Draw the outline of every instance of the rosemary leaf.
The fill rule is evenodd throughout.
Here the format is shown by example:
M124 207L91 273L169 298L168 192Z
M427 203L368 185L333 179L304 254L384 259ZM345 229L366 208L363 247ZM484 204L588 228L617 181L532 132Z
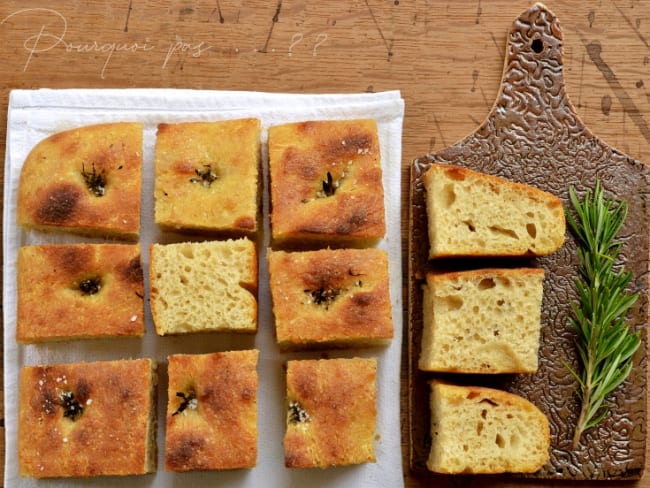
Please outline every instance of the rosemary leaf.
M583 432L597 425L604 419L608 411L608 395L627 378L633 367L632 357L642 342L638 332L632 332L625 322L625 316L638 298L638 294L630 294L626 289L632 279L632 275L615 262L623 245L617 236L627 216L628 210L627 202L606 198L600 181L596 181L593 191L588 190L581 201L573 187L569 187L569 196L574 212L566 212L568 225L578 240L579 275L575 282L579 300L572 304L573 316L569 318L569 324L576 333L576 343L581 369L577 371L564 364L577 381L579 386L578 396L582 404L573 439L573 448L577 447Z

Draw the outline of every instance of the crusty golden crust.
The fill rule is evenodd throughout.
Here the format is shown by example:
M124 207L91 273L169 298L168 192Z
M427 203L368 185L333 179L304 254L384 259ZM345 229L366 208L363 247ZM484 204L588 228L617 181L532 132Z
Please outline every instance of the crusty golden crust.
M18 222L20 226L42 230L57 230L96 236L116 236L134 239L139 235L141 195L142 139L142 124L127 122L86 126L54 134L38 143L28 155L21 172L18 195Z
M167 470L177 471L249 468L256 466L257 450L257 396L258 378L256 370L258 355L257 349L197 355L180 354L169 356L169 377L165 458Z
M375 461L374 446L376 415L376 359L352 358L354 359L301 360L287 361L287 398L288 402L287 427L284 439L285 465L290 468L302 468L340 466Z
M392 313L389 286L388 259L385 251L377 249L327 249L317 251L299 252L269 251L268 255L271 290L275 320L277 341L283 349L295 349L332 346L348 346L385 343L393 337Z
M213 231L249 233L257 231L258 209L258 173L260 161L260 135L261 125L258 119L249 118L216 122L198 122L175 124L162 124L158 126L155 161L155 222L163 227Z
M269 157L271 188L271 215L273 239L279 242L302 240L326 240L333 243L377 240L385 235L384 198L379 145L376 123L372 120L351 120L347 121L320 121L293 123L269 128Z
M71 339L134 336L142 336L144 332L144 288L139 245L115 244L69 244L28 246L20 248L18 255L17 272L17 286L18 298L16 336L17 341L23 343Z
M148 359L22 367L20 378L18 445L20 475L39 478L143 474L154 470L156 457L150 437L154 435L152 416L155 412L153 397L155 379L153 362Z

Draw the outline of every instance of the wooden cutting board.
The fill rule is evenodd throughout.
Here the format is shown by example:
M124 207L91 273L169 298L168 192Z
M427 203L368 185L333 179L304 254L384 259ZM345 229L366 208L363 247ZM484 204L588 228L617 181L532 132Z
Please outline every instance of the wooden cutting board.
M411 175L409 266L410 453L410 467L422 476L427 476L425 462L431 445L427 381L436 376L418 370L422 325L422 278L426 270L463 266L475 268L496 265L484 260L454 262L428 261L427 214L422 176L432 163L450 163L535 186L559 196L568 205L568 189L571 184L581 194L600 178L608 195L627 201L630 211L621 233L624 243L621 260L633 274L632 286L640 297L629 316L629 326L641 332L643 344L635 356L633 373L612 396L612 411L599 426L586 432L578 448L571 448L572 437L579 410L576 394L577 383L562 361L578 369L573 331L568 322L572 301L578 300L575 285L578 261L575 238L569 232L565 246L548 257L514 262L520 265L543 268L545 272L539 371L533 375L446 375L448 381L499 388L519 394L536 404L548 417L551 428L551 455L549 463L531 477L550 479L588 480L619 480L640 478L645 464L646 426L646 346L648 318L648 286L650 169L642 163L609 146L593 134L580 119L567 95L564 79L563 53L565 46L558 18L543 5L537 4L520 15L508 32L505 65L500 91L488 117L473 133L454 145L415 160Z

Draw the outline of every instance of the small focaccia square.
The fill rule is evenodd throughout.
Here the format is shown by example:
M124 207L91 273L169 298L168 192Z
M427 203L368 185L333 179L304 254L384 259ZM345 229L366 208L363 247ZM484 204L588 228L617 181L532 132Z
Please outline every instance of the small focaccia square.
M532 403L519 395L496 389L481 387L453 385L434 380L430 382L431 434L432 443L427 465L428 469L434 472L448 474L495 474L507 472L533 473L537 471L549 460L550 434L548 417Z
M166 423L165 460L166 469L173 471L242 469L255 467L257 458L257 399L258 377L256 370L259 352L255 350L244 350L194 355L176 354L168 357L169 388Z
M543 292L544 270L539 268L519 268L507 269L491 268L445 273L428 273L424 287L422 348L419 360L419 369L427 371L465 373L532 373L537 372Z
M374 444L376 423L376 384L377 362L375 358L341 358L314 360L292 360L287 362L287 425L284 439L285 465L290 468L323 468L375 462Z
M267 255L269 266L270 284L278 345L284 350L332 347L346 347L380 345L387 344L393 337L393 328L387 252L377 249L326 249L313 251L297 252L269 251Z
M144 333L144 285L140 246L124 244L53 244L26 246L19 249L17 264L17 293L18 297L16 331L16 340L21 343L97 338L142 337Z
M158 335L170 335L187 333L219 331L224 332L243 332L254 333L257 329L257 255L255 244L247 238L222 241L188 242L169 244L152 244L150 248L150 303L153 320Z
M258 175L260 163L260 135L261 125L258 119L251 118L213 122L195 122L172 124L162 124L158 126L155 156L155 222L164 228L237 233L251 233L257 230L258 202Z
M18 437L18 459L20 476L40 478L63 477L120 476L150 473L156 470L155 411L154 399L156 379L155 364L150 358L22 367L20 375Z
M48 231L62 231L92 236L137 239L140 227L142 150L142 124L124 122L84 126L54 134L41 141L31 150L22 167L18 189L17 218L18 224L26 228Z
M383 237L386 230L383 185L379 143L376 122L372 120L339 120L335 121L312 121L287 124L271 127L268 133L268 145L271 187L271 223L273 240L278 243L313 242L326 242L330 244L367 244Z

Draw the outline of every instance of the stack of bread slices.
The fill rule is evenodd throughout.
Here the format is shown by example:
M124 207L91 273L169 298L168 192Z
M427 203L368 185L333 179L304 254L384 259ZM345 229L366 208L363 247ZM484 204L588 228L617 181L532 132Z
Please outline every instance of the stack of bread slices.
M427 273L423 291L423 329L419 368L424 371L438 373L471 374L536 373L538 365L544 269L521 265L521 258L547 255L556 251L564 242L566 224L562 202L556 196L533 187L452 165L434 163L423 176L427 199L429 258L434 261L434 270ZM550 437L548 419L536 406L521 396L496 389L457 385L431 377L431 431L432 445L427 465L431 471L442 473L479 473L536 472L549 460ZM444 258L478 258L512 258L512 267L487 267L448 271L437 271L435 264ZM479 261L466 259L465 266Z

